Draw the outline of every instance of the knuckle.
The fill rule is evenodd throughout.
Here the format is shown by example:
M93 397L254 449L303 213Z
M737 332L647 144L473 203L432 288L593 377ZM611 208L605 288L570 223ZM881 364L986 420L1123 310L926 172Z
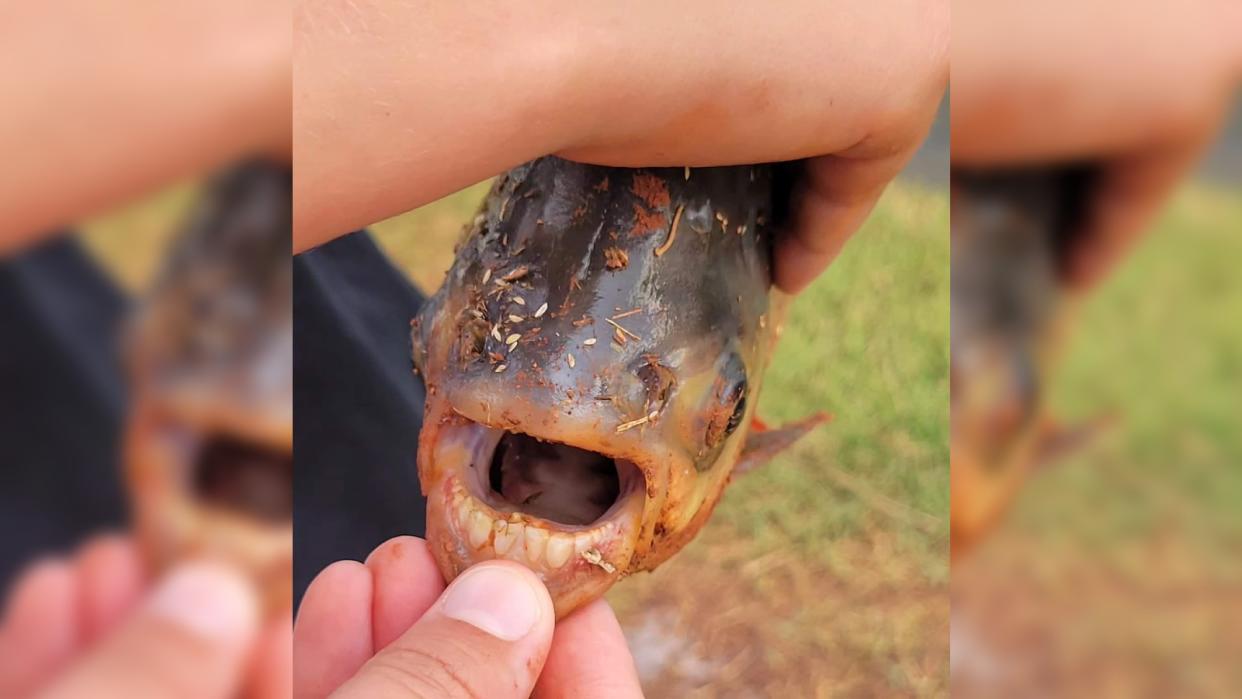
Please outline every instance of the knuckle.
M455 699L484 699L484 694L471 680L478 675L468 668L482 668L480 663L454 661L454 657L469 657L469 651L450 643L443 647L433 650L420 646L392 645L374 658L372 662L373 670L387 681L399 687L412 697L441 697Z

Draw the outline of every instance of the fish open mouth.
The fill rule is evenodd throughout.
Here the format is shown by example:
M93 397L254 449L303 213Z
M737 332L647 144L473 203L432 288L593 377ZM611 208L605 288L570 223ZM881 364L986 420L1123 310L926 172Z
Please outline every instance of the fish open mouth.
M494 557L519 561L547 578L565 574L579 566L612 574L628 565L641 524L646 482L641 469L631 461L551 440L471 422L445 426L435 449L437 463L447 476L444 500L448 529L455 534L456 550L464 566Z
M290 453L225 434L213 434L203 441L191 469L192 492L197 500L210 507L249 517L264 523L278 524L290 521L292 517L293 461Z

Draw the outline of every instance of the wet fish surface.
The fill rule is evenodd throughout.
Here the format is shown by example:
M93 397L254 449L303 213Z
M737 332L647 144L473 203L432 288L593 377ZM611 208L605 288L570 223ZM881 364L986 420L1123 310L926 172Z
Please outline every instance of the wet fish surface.
M414 364L428 387L418 458L420 480L428 501L427 538L444 576L450 580L473 563L497 557L519 561L538 573L549 587L559 616L599 596L623 575L653 568L684 546L704 524L732 475L771 457L823 420L819 415L777 431L752 426L758 392L780 329L786 299L772 288L771 253L774 232L786 221L798 164L695 168L628 169L586 165L547 156L500 176L460 243L444 284L413 321Z

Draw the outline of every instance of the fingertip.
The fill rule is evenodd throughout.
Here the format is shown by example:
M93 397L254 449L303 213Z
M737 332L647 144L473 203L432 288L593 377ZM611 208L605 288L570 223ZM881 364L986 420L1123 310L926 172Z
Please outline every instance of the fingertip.
M612 609L605 600L599 599L581 608L557 624L551 648L542 673L532 696L542 699L554 699L587 696L627 698L642 696L642 690L635 665L621 626Z
M833 255L812 249L797 235L789 235L776 249L774 257L774 283L782 292L792 295L802 292L827 266Z
M389 561L394 562L399 562L410 556L417 556L424 555L430 559L430 554L425 541L415 536L402 535L390 538L375 548L367 557L364 564L371 568L374 563Z
M64 559L48 557L31 564L13 586L0 628L0 696L21 696L45 680L73 656L78 646L80 635L78 619L78 582L73 565Z
M80 582L82 633L83 643L90 643L117 625L127 612L134 607L142 593L145 574L139 552L130 540L119 535L107 534L96 537L80 548L76 558L76 566Z
M389 540L375 549L367 558L366 565L372 572L373 582L372 619L373 645L376 650L382 649L396 639L418 620L435 602L445 588L443 578L425 541L413 536L400 536Z
M164 576L145 605L147 613L190 634L223 647L246 649L258 631L260 605L257 593L249 579L236 569L220 563L205 561L183 563Z
M537 640L545 645L550 641L555 617L554 606L547 588L535 573L525 566L512 561L497 559L483 562L470 567L451 582L435 606L446 616L469 624L504 641Z
M291 612L282 615L265 626L251 664L250 679L247 685L250 696L256 699L278 699L294 696L292 682L293 660L293 621Z
M365 564L352 560L341 560L333 563L326 567L312 580L303 597L298 616L322 596L346 594L347 596L360 595L365 592L368 598L372 573Z
M294 696L326 696L352 676L374 654L372 622L373 578L370 568L356 561L338 561L325 568L309 585L304 595L293 625L293 640L295 672Z
M510 561L495 560L475 564L458 575L422 618L405 633L380 652L340 689L338 696L451 696L528 697L545 663L553 635L554 609L548 590L530 569Z
M18 577L11 589L3 617L3 628L7 629L11 626L25 622L34 615L32 610L42 610L54 602L56 607L63 607L63 600L76 598L73 592L77 586L74 568L71 563L63 558L48 556L36 560L27 566L26 570Z

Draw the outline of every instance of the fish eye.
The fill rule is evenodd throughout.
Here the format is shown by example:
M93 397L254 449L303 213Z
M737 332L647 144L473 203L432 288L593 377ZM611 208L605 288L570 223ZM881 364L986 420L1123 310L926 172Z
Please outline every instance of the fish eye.
M748 387L745 366L740 356L732 354L725 359L720 375L716 381L712 399L705 437L705 444L708 449L714 448L735 431L741 423L746 412Z
M730 393L734 406L733 411L729 418L725 431L726 435L732 434L736 429L740 423L745 413L747 401L746 400L746 381L743 379L735 385L733 389Z

